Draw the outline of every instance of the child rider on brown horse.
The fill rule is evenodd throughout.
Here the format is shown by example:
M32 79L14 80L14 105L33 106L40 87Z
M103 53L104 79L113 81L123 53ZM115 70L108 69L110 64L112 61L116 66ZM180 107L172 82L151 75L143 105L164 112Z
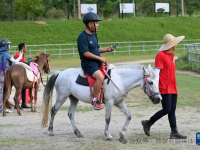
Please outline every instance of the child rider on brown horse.
M14 63L19 62L22 58L23 52L20 52L20 54L18 58L19 59L14 59L12 55L10 55L9 51L10 47L10 43L12 43L7 39L4 39L0 40L0 112L2 112L3 108L3 93L4 83L4 79L5 73L9 66L11 66L13 62ZM6 110L7 114L8 113L12 111Z

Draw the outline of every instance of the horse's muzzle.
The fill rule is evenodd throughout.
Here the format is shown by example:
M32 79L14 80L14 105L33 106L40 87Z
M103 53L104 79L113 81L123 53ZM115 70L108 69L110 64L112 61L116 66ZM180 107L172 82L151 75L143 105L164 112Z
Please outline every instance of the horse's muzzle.
M160 102L162 99L161 95L159 94L161 93L154 93L154 95L150 97L149 97L154 104L156 104L160 103Z

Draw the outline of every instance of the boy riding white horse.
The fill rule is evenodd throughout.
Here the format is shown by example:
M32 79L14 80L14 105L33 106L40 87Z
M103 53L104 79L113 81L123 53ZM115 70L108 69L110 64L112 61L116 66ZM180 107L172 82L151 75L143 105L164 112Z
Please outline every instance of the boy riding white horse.
M98 101L97 97L100 91L100 89L104 79L104 76L99 69L102 65L102 63L107 65L107 63L106 58L102 57L101 57L100 53L110 52L114 50L114 49L111 45L109 48L105 49L98 46L98 41L97 37L96 32L97 31L99 26L98 21L102 21L101 20L98 15L92 12L89 12L85 14L83 18L83 23L84 23L86 27L84 31L80 34L77 40L78 48L81 61L81 65L82 69L86 72L91 76L96 79L96 81L93 87L93 94L92 107L97 110L102 109L102 107L99 100Z

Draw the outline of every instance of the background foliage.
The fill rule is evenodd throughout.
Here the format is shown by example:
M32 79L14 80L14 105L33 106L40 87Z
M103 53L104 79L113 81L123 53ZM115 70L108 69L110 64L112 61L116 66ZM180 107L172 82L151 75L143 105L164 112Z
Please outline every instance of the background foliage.
M41 19L41 15L44 18L56 18L56 19L61 17L66 18L70 17L68 18L76 17L77 15L77 6L78 8L77 0L0 0L0 14L4 14L8 16L12 15L11 14L11 4L10 6L11 1L13 1L14 19L17 20L36 20ZM81 4L88 3L97 3L98 5L98 13L100 17L104 17L104 12L108 10L112 13L109 17L118 17L119 15L119 8L118 4L122 2L122 0L80 0ZM134 0L136 4L136 12L137 16L154 16L154 3L157 2L166 2L163 0ZM198 0L184 0L184 7L185 13L187 13L190 15L194 14L195 15L199 15L200 5L200 1ZM174 0L168 0L170 3L171 16L172 15L176 16L177 12L177 7L179 15L181 12L181 0L176 1ZM123 0L124 3L131 3L134 1L132 0ZM125 14L124 18L125 17L133 17L133 15L129 14ZM63 14L56 17L57 12L53 9L59 10L59 14ZM74 15L74 3L76 9ZM51 11L51 17L48 16ZM52 12L54 12L53 16ZM169 14L164 14L167 15Z

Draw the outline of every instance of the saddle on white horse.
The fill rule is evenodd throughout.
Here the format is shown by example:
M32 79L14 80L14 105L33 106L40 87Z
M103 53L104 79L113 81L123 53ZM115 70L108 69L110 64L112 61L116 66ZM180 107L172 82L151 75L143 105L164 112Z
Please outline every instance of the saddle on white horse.
M25 63L21 62L17 62L19 63L15 63L24 67L26 71L27 79L32 82L35 81L33 82L37 82L38 78L39 80L40 75L39 71L38 66L35 62L31 62L30 65L30 66Z
M76 83L81 84L79 85L89 86L88 77L87 78L86 74L82 68L80 70L80 74L78 76L76 80ZM109 65L108 66L107 71L109 76L111 76L111 70L115 68L116 67L112 64L111 64ZM107 84L109 84L109 81L111 80L108 80ZM107 76L105 76L105 79L107 79Z
M96 83L96 79L95 79L89 75L90 74L84 72L82 68L80 72L80 73L77 78L76 83L86 86L89 86L90 88L91 101L92 99L93 101L93 97L92 86L93 88L95 81ZM99 69L105 77L105 79L108 79L107 85L108 83L109 85L109 81L110 81L107 76L105 73L105 71L108 72L109 77L111 73L111 68L112 70L115 66L111 64L111 65L104 67L106 66L101 66ZM103 102L103 97L104 93L103 89L103 85L102 83L100 91L98 95L98 101L99 99L102 104Z

